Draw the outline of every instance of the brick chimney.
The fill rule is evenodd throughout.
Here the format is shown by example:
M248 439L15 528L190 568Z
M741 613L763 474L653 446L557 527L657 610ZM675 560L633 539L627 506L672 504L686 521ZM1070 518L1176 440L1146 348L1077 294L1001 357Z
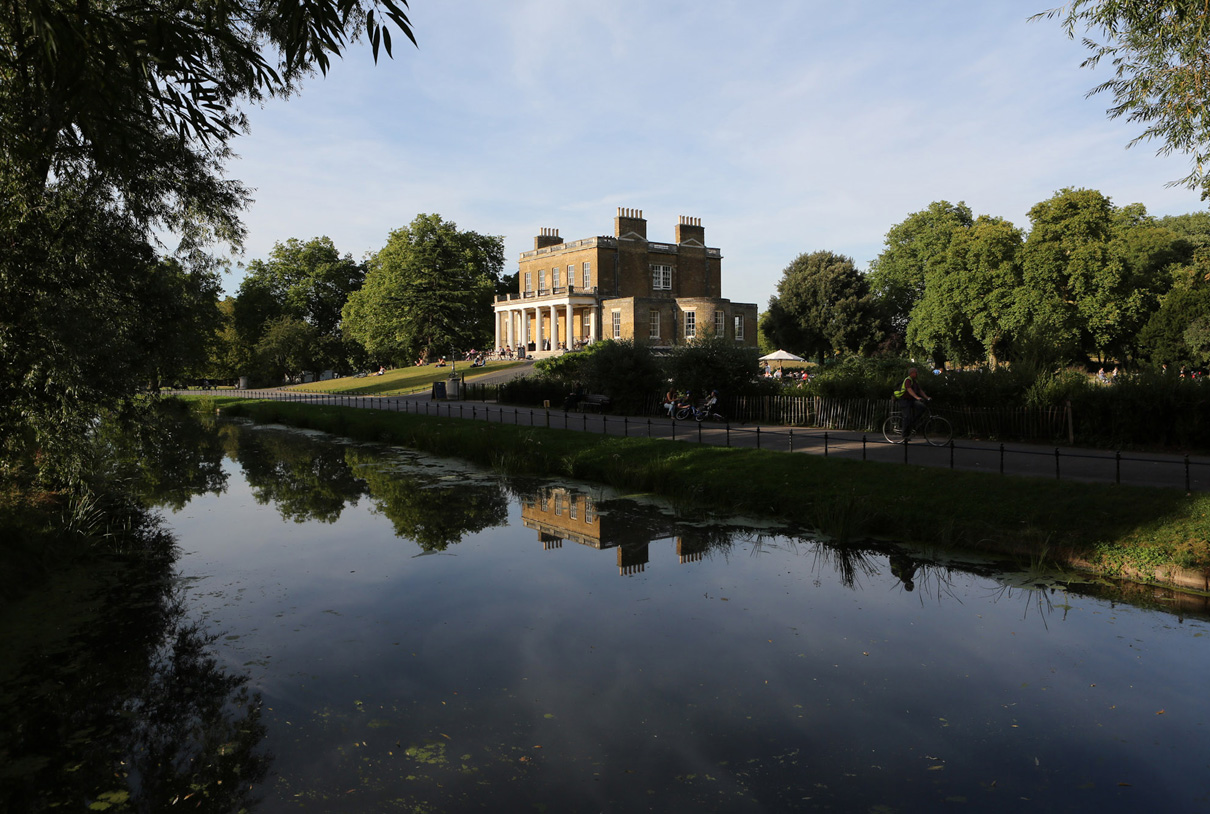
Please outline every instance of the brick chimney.
M615 221L615 236L620 238L630 233L634 233L640 236L645 241L647 237L647 223L643 216L642 210L623 208L619 207Z
M544 227L540 229L540 234L535 237L534 248L536 250L564 243L563 239L560 237L557 229Z
M704 234L704 229L700 218L692 217L680 216L678 224L675 232L677 244L683 244L693 240L703 246L705 245Z

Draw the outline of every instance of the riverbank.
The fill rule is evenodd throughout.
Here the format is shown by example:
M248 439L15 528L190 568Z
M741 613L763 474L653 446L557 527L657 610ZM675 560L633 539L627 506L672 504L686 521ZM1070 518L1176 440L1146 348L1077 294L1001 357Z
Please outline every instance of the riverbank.
M1188 590L1210 591L1210 495L1151 488L1052 481L742 449L676 444L657 439L628 438L317 404L216 398L213 405L227 415L321 430L359 440L396 444L440 455L455 456L513 474L563 476L606 483L617 488L650 493L727 514L766 515L814 529L840 540L881 537L930 546L963 548L1113 576L1165 583Z

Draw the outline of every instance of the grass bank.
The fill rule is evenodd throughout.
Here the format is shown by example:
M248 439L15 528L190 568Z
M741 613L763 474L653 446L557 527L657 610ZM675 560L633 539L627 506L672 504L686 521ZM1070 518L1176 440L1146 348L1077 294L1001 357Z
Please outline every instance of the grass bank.
M771 516L818 530L840 540L880 537L920 544L969 549L1132 578L1173 583L1189 588L1190 571L1210 572L1210 495L1146 488L1055 481L826 458L750 449L721 448L642 438L621 438L554 429L522 427L335 406L214 398L224 414L326 431L360 440L396 444L436 454L459 457L512 474L530 474L597 481L625 490L647 492L721 513ZM1185 570L1184 579L1177 579L1173 569Z
M433 382L447 380L450 374L456 371L460 377L464 376L468 382L485 373L496 372L523 364L515 361L491 361L480 367L474 367L468 362L461 362L440 367L434 364L417 367L400 368L387 371L382 376L372 375L360 377L347 377L315 382L294 386L288 389L310 392L335 393L358 395L392 395L413 393L430 389Z

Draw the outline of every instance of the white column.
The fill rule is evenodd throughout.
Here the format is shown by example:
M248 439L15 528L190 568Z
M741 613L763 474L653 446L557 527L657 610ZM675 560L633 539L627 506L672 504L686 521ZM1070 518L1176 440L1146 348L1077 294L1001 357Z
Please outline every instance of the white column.
M591 341L596 342L600 340L600 330L598 316L599 307L594 305L591 309L590 314L590 331Z
M501 346L501 319L505 312L496 309L494 322L495 332L495 338L492 350L498 350Z
M535 307L535 348L537 352L543 350L544 337L543 322L543 314L541 306Z
M559 333L557 321L557 306L552 303L549 307L550 312L551 328L550 346L552 351L557 350L559 338Z
M574 341L573 336L574 332L573 309L570 299L566 306L566 318L565 322L566 328L566 348L571 349L574 345Z
M528 350L529 336L529 310L526 308L522 308L520 312L521 320L521 343L526 350Z
M514 325L516 310L514 309L509 309L505 315L507 321L506 326L507 348L515 348L515 341Z

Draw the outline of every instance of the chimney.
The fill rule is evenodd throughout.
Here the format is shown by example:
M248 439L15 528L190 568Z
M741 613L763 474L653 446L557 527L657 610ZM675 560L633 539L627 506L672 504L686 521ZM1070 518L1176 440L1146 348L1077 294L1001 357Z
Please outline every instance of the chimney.
M559 236L557 228L540 228L540 234L535 237L534 248L535 250L564 243L563 239Z
M619 207L615 221L615 236L620 238L630 233L634 233L640 236L645 241L647 237L646 221L643 217L642 210L623 208Z
M692 217L680 216L676 230L676 244L683 244L692 240L703 246L705 245L704 234L704 229L700 218Z

